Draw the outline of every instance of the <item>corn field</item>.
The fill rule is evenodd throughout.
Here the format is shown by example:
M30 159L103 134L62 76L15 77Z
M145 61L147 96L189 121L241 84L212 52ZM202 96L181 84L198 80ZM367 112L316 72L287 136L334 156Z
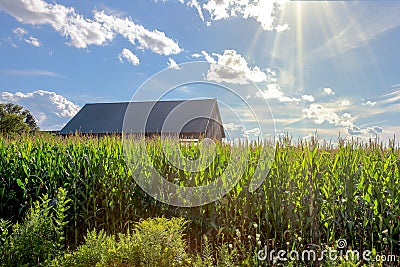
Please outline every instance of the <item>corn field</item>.
M228 243L241 237L245 247L255 248L260 245L255 238L256 233L263 244L272 249L304 248L310 245L333 247L338 239L346 239L349 247L356 249L373 249L381 253L400 254L400 149L372 142L365 144L354 142L341 143L334 148L314 143L298 142L295 146L288 142L277 142L275 157L267 177L257 191L250 193L248 189L255 166L259 163L266 168L260 155L261 144L252 144L248 160L239 181L226 196L212 203L202 206L190 208L176 207L161 203L145 193L134 180L135 171L127 167L121 137L109 136L100 138L72 136L65 138L53 136L24 136L17 140L0 137L0 218L20 221L28 207L43 194L55 196L59 187L65 188L71 201L68 217L66 242L71 248L81 243L87 231L95 228L102 229L111 234L122 232L139 220L158 216L173 217L183 217L189 220L186 236L190 250L196 251L202 243L205 236L215 244ZM205 170L197 173L182 171L170 166L163 156L159 141L153 140L146 147L158 172L175 184L195 186L205 185L222 174L230 157L230 146L218 143L216 160ZM185 156L195 158L199 152L193 144L183 149Z

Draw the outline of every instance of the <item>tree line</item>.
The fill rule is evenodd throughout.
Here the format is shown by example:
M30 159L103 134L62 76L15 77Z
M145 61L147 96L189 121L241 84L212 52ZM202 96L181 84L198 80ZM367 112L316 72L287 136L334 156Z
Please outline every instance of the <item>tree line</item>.
M37 123L34 117L30 112L30 111L19 105L11 103L0 103L0 134L14 134L33 133L39 130Z

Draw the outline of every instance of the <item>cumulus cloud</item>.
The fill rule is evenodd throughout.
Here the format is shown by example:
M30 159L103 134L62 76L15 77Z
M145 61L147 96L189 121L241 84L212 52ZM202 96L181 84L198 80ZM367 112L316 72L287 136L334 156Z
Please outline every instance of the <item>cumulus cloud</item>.
M282 25L277 25L275 28L277 32L282 32L288 30L289 30L289 26L288 24L284 24Z
M327 87L323 88L323 90L324 94L329 95L335 95L335 93L331 88Z
M315 100L315 98L311 95L302 95L302 99L309 102L314 102Z
M350 135L355 136L359 136L363 134L363 132L360 128L360 127L353 125L353 126L346 128L346 132Z
M103 45L113 40L117 34L122 35L135 45L137 40L140 49L149 49L155 53L167 55L178 53L182 50L175 41L169 38L162 32L155 30L151 31L146 29L141 25L137 25L130 18L122 18L112 15L106 15L104 11L93 11L94 15L93 19L87 18L76 12L73 7L69 7L59 4L48 3L42 0L4 0L0 2L0 9L5 11L16 18L20 22L25 24L40 25L50 25L58 32L69 39L69 45L79 48L85 48L90 45Z
M277 28L281 31L288 29L288 25L277 25L276 16L279 10L283 8L283 7L289 0L274 0L270 1L253 1L251 2L241 10L239 8L238 12L243 14L243 18L254 18L261 26L265 30L270 31Z
M258 128L254 128L249 130L244 130L243 133L243 137L249 138L250 136L259 137L261 132L260 128L256 127Z
M168 59L168 63L167 63L169 68L171 68L179 70L180 68L177 63L176 63L174 59L170 58Z
M210 63L210 68L205 78L210 81L223 82L227 83L244 85L250 82L258 83L261 89L255 96L251 95L247 97L255 97L267 99L275 99L281 102L300 102L302 99L286 96L277 82L276 73L269 68L262 70L259 66L250 67L245 58L234 50L225 50L223 54L214 53L211 55L205 51L201 51L201 55L205 58L206 61ZM312 96L305 96L305 98L311 100ZM199 54L195 54L196 58Z
M203 8L208 11L212 15L212 19L214 20L218 20L226 18L228 18L230 14L229 12L230 4L230 0L209 0L205 5L204 3Z
M289 29L287 24L279 25L278 20L279 12L289 0L271 0L267 1L253 0L248 1L238 0L209 0L203 5L203 9L209 13L211 17L211 20L217 20L226 19L230 17L241 17L244 19L253 18L259 23L263 30L270 31L275 30L279 32Z
M341 126L348 127L353 126L352 122L348 120L348 115L343 116L339 116L335 111L333 108L326 107L321 104L316 103L312 103L308 108L304 109L303 110L303 114L304 112L306 118L314 119L314 123L319 125L325 122L327 122L336 126Z
M279 101L280 102L298 102L301 100L300 99L292 97L289 97L285 95L278 84L273 83L268 85L266 90L262 90L256 93L256 96L259 97L269 100L270 99L275 99Z
M139 44L139 49L149 49L154 52L159 54L168 55L180 53L182 50L176 42L165 35L165 33L155 30L151 31L145 28L141 25L136 24L128 18L120 18L114 15L108 15L103 11L95 12L94 17L97 22L102 24L108 31L119 34L128 39L132 44L136 45L136 40Z
M223 126L225 130L229 131L233 131L242 130L243 128L244 127L240 124L238 124L230 122L231 123L224 123Z
M193 58L198 58L202 57L202 55L198 53L195 53L191 55Z
M351 120L352 117L351 114L346 112L341 115L340 116L335 109L323 106L322 104L313 103L307 108L302 110L306 118L313 119L315 124L320 125L326 122L332 125L343 127L348 134L352 136L357 136L366 138L368 134L368 137L372 136L376 136L383 132L382 127L377 126L362 128L354 124Z
M138 57L129 50L130 49L124 48L121 53L120 53L118 58L122 64L124 62L124 58L126 60L134 66L139 65L140 62Z
M368 106L373 107L377 104L376 103L375 101L371 101L369 100L361 104L364 106Z
M13 30L14 35L19 39L17 40L23 40L27 43L36 47L38 47L42 46L42 45L39 39L32 36L31 36L28 38L24 38L28 33L29 32L25 29L21 27L18 27L14 29ZM1 8L1 4L0 2L0 6Z
M253 67L249 67L247 62L245 58L234 50L225 50L222 55L218 54L209 55L206 51L201 51L207 62L211 63L209 72L207 74L207 79L213 81L230 83L241 84L247 84L249 80L253 82L261 82L268 81L268 76L267 72L262 71L258 66ZM213 65L216 63L218 65ZM216 61L215 56L217 59Z
M383 130L381 127L377 126L368 127L364 129L359 128L361 127L354 126L346 129L347 133L350 135L355 136L368 137L372 137L374 138L383 132Z
M243 134L244 128L242 124L231 122L227 123L224 123L223 125L226 135L226 140L231 141L237 139L239 139L243 137Z
M216 64L217 63L215 59L209 54L205 51L203 51L205 50L201 51L201 55L200 56L202 55L205 59L208 62L212 64ZM195 57L198 55L199 55L198 53Z
M41 42L36 38L31 36L31 37L24 39L25 42L33 46L38 47L42 46Z
M343 113L342 116L342 118L349 119L352 117L350 113Z
M229 123L224 123L223 125L226 132L227 138L227 140L235 140L245 138L252 138L259 137L261 133L261 129L257 127L252 129L247 130L242 124L240 124L231 122Z
M340 99L340 105L343 106L350 106L352 104L350 100L346 99L342 99L341 101Z
M374 127L368 127L365 131L370 134L375 135L379 134L383 132L383 129L381 127L377 126L372 126Z
M0 102L4 103L7 102L18 104L29 110L33 115L37 121L40 128L46 130L58 130L73 116L79 111L80 107L57 93L43 90L37 90L37 91L26 93L18 92L14 93L6 92L0 92Z
M0 2L0 8L15 17L20 22L25 24L42 25L50 25L58 32L70 39L70 45L80 48L85 48L90 44L100 45L104 44L114 38L114 34L99 22L84 18L81 14L77 13L73 7L67 7L60 4L50 4L42 0L32 0L28 1L24 0L5 0Z

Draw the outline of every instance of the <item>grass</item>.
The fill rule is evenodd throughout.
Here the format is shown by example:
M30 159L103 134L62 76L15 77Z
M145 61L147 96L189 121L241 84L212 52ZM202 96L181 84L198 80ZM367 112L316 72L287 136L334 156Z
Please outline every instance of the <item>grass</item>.
M380 254L400 254L400 148L386 147L378 143L341 142L334 148L314 142L303 142L293 145L286 140L277 143L275 157L268 175L258 190L251 194L248 189L256 165L260 163L262 169L267 168L265 160L260 157L262 146L253 143L248 153L248 161L237 185L224 197L213 203L193 208L180 208L161 203L146 194L136 183L131 171L126 165L122 142L118 136L99 138L73 136L66 138L51 136L23 136L17 140L4 137L0 138L0 217L14 221L21 220L30 206L45 193L50 199L56 196L59 187L65 188L71 201L67 214L66 243L72 248L82 243L87 232L96 229L103 229L108 235L124 232L136 222L143 219L163 216L167 218L180 217L188 220L185 232L185 238L190 252L202 251L206 240L215 251L229 251L229 246L237 251L236 261L252 266L255 252L266 245L270 249L304 249L316 246L321 250L325 247L335 248L337 239L346 239L349 247L360 250L373 250ZM209 184L225 170L231 157L231 147L218 143L216 160L206 170L194 173L171 167L163 156L159 141L153 140L147 146L153 164L161 175L177 184L197 186ZM186 156L196 158L199 152L194 145L182 149Z

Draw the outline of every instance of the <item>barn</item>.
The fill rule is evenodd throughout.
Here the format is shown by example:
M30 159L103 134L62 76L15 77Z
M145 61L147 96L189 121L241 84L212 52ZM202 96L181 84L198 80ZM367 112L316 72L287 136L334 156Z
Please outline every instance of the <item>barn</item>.
M122 132L136 134L143 134L146 136L157 136L161 134L173 134L178 135L182 139L199 139L207 137L222 141L225 135L217 100L215 99L198 99L192 100L153 101L135 102L103 103L92 103L84 105L80 111L61 129L59 135L66 135L78 133L84 135L88 134L95 135L122 134Z

